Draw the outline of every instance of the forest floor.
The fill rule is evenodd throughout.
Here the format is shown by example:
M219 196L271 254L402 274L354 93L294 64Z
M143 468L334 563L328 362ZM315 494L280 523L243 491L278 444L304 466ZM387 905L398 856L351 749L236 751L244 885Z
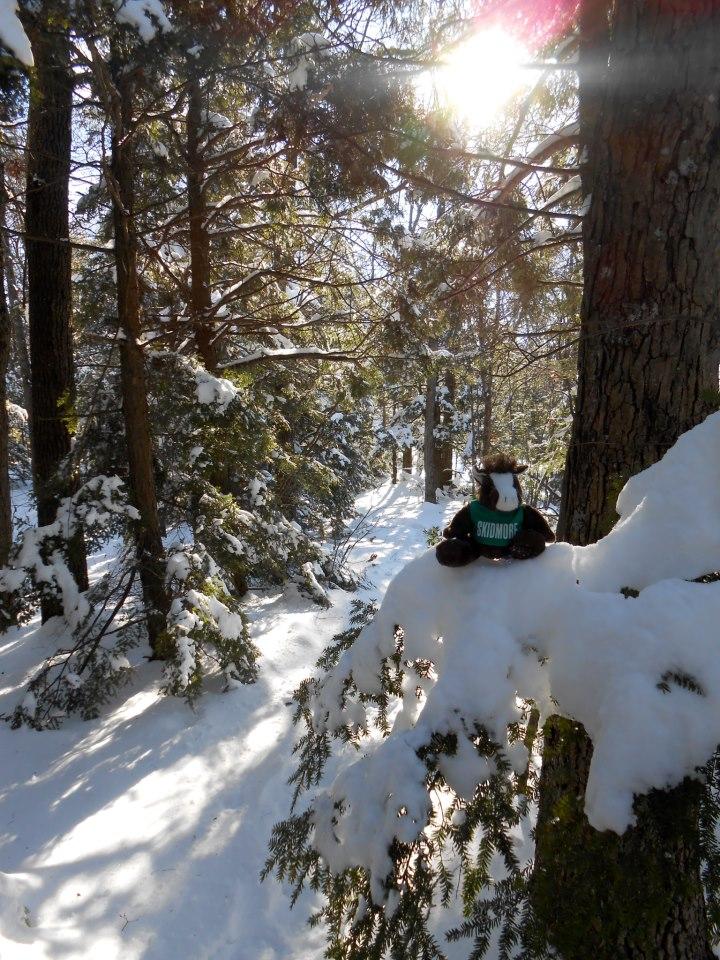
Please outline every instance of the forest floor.
M254 594L249 609L253 639L262 653L258 683L227 693L209 689L193 711L182 701L159 695L160 670L137 651L135 679L96 721L67 720L59 730L40 733L0 724L0 960L321 960L325 939L321 928L310 929L305 921L317 902L307 893L290 913L287 892L274 879L259 883L271 827L289 812L294 733L288 701L299 682L312 673L316 659L334 634L345 627L351 600L381 597L390 579L409 560L426 549L425 528L443 524L457 508L457 502L425 505L415 481L377 488L358 499L359 514L366 514L366 537L351 549L351 564L367 583L358 593L331 592L332 608L324 610L291 588ZM0 637L0 714L10 712L22 695L24 681L57 641L42 634L38 622ZM449 958L467 957L468 943L448 948ZM98 575L108 562L107 554L92 558L93 573Z

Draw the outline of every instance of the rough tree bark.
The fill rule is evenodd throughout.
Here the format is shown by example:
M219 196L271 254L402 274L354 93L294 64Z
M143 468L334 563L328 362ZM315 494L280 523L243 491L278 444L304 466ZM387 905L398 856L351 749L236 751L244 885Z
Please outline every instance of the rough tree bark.
M7 407L7 396L6 377L10 353L12 329L10 314L5 289L4 247L0 242L0 566L6 565L12 544L12 522L9 465L9 421ZM0 157L0 229L5 223L6 193L5 185L4 162Z
M188 102L186 117L186 148L188 205L190 232L190 273L191 277L190 310L196 345L205 367L212 372L217 372L218 359L210 313L212 305L210 279L210 239L207 227L207 210L204 186L205 166L202 143L204 97L202 87L193 65L189 65Z
M141 312L137 262L137 241L134 216L134 142L133 119L134 79L125 59L116 54L113 59L113 120L110 185L112 197L117 291L118 320L120 332L121 391L128 456L129 477L132 500L141 515L134 529L151 647L155 656L162 656L161 639L170 602L165 586L165 566L154 474L154 461L149 418L147 382L143 353L139 341L141 334Z
M720 7L711 1L676 6L657 0L632 0L616 5L585 0L581 25L581 131L588 154L584 187L593 200L583 226L585 285L582 313L578 396L566 472L559 532L568 541L585 545L604 535L614 523L616 496L628 477L658 460L679 435L710 413L709 398L717 392L718 304L720 300L720 245L717 239L717 211L720 204L720 60ZM656 791L636 801L637 825L621 837L592 830L582 810L592 746L581 726L554 717L546 725L540 791L536 863L531 889L537 918L565 960L710 960L699 861L698 805L702 787L689 780L670 792Z
M62 10L53 3L40 4L37 14L27 15L24 20L32 44L34 67L31 72L27 142L26 213L25 217L31 381L31 444L33 476L39 526L55 520L59 500L73 492L73 478L69 469L60 469L71 450L71 424L74 416L75 386L71 323L72 315L68 201L71 155L72 89L69 40ZM81 589L88 588L84 541L78 536L68 543L68 564ZM42 608L43 620L60 612L59 604L45 601Z

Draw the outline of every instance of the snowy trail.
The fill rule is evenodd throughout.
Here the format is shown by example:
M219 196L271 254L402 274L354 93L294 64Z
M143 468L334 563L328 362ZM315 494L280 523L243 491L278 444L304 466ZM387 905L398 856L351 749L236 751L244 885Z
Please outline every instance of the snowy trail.
M262 653L259 682L226 695L208 689L194 713L183 702L158 696L159 670L156 664L141 664L135 683L96 722L69 721L57 732L12 731L0 724L0 960L185 960L320 960L325 945L322 930L310 930L305 921L312 907L309 896L290 913L287 895L275 881L258 883L271 826L287 814L290 794L286 781L293 769L291 712L286 703L298 682L312 672L315 660L332 635L341 628L353 595L334 590L332 609L323 610L290 588L285 593L260 593L251 605L252 634ZM396 571L426 548L423 528L441 523L458 504L426 505L413 483L379 487L359 499L358 508L374 526L367 540L354 547L351 561L374 582L360 596L380 596ZM11 709L27 670L40 659L47 641L37 642L37 626L0 637L0 711Z

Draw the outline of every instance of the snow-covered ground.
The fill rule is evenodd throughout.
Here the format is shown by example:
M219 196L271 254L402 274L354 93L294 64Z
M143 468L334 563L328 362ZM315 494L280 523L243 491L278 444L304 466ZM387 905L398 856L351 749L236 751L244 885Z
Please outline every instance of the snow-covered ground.
M392 487L388 484L359 498L358 507L372 527L351 553L355 569L366 572L371 585L354 595L334 590L332 609L322 609L295 591L258 593L251 604L252 634L263 655L257 684L226 694L209 690L193 712L183 702L158 695L159 667L144 662L139 652L136 680L95 722L68 720L58 732L13 731L0 723L0 960L186 960L321 960L324 946L323 931L309 929L310 894L290 913L286 892L273 880L259 883L271 826L288 814L290 792L286 780L294 768L291 752L294 737L288 700L299 681L312 672L315 660L334 633L343 628L352 597L381 597L389 581L405 563L427 549L423 528L442 524L459 504L427 505L413 482ZM42 659L51 643L33 626L0 637L0 714L15 706L29 671Z

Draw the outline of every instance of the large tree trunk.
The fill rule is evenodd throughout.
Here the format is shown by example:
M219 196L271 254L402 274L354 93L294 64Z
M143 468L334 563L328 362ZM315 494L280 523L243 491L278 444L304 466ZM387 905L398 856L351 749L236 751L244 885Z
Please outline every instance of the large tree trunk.
M7 396L6 379L10 350L12 328L5 288L4 246L0 243L0 566L6 565L12 544L12 522L9 465L9 421L7 407ZM6 192L5 186L4 163L0 157L0 230L5 224Z
M187 184L190 233L190 257L191 291L190 311L197 349L207 370L216 372L218 363L217 350L214 342L212 325L210 321L211 299L210 274L210 239L207 227L207 211L204 187L205 167L202 147L203 111L204 98L200 82L190 66L191 76L188 86L189 97L186 119Z
M424 498L426 502L437 503L438 471L435 431L439 421L437 402L437 376L434 372L427 376L424 430L424 449L423 454L425 478L424 487Z
M72 91L69 39L54 4L41 4L38 15L26 18L35 61L31 75L27 140L26 243L30 353L32 393L31 416L32 465L39 526L54 522L59 500L73 492L71 471L63 465L71 450L70 425L74 417L75 387L71 327L71 250L69 244L68 196L71 155ZM69 567L82 590L88 586L83 538L77 535L68 545ZM61 612L58 603L43 603L43 619Z
M122 404L128 454L129 476L132 499L141 517L134 525L143 594L147 613L149 641L155 655L160 657L160 636L164 628L169 601L165 586L165 566L154 474L154 462L150 429L146 375L143 353L138 340L141 335L140 300L137 263L137 241L134 218L134 142L132 126L133 81L129 72L123 69L123 58L117 58L114 78L118 101L114 105L112 144L111 150L113 215L117 292L118 320L121 333L120 348Z
M581 123L589 158L584 189L593 199L584 224L585 290L582 311L578 398L567 465L559 531L569 541L585 545L606 534L615 521L615 498L628 477L658 460L680 433L698 423L709 411L707 398L717 390L717 318L720 295L720 245L717 240L717 211L720 204L720 60L720 8L711 1L677 8L657 0L633 0L612 6L609 34L607 5L586 1L581 29ZM532 896L538 919L565 960L709 960L710 954L699 869L698 826L699 783L688 781L670 792L657 791L636 801L637 825L621 837L591 829L582 809L592 746L581 726L555 717L546 726Z

